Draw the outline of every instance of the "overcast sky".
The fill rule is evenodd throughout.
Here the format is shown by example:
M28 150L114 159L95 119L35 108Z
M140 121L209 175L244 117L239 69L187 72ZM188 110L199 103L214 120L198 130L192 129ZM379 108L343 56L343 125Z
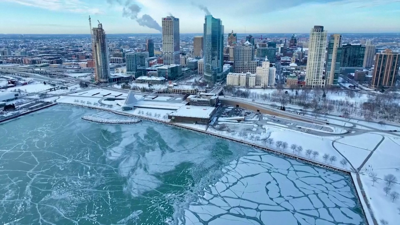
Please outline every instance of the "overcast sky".
M162 17L172 15L180 19L180 33L202 33L205 13L196 3L200 3L205 6L214 17L222 19L226 34L232 30L238 33L308 33L314 25L323 25L328 32L342 33L361 32L379 33L386 32L395 32L400 33L400 0L244 0L204 0L200 1L182 0L0 0L0 33L27 34L80 34L89 33L88 15L92 15L93 26L97 25L97 20L101 21L107 33L157 33L157 27L161 22ZM153 27L141 26L139 23ZM154 18L155 22L150 20Z

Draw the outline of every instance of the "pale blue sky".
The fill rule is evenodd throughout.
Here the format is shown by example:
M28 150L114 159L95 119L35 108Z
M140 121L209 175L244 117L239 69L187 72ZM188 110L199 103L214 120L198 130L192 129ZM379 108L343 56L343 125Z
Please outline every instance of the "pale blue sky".
M234 31L240 33L308 33L313 25L324 25L328 32L342 33L357 32L393 32L400 33L400 0L245 0L204 0L195 2L206 6L213 16L222 19L226 32ZM107 33L157 33L156 30L141 26L136 21L123 15L125 5L130 6L137 4L141 9L136 17L140 19L143 14L148 14L160 24L161 18L170 14L180 19L180 27L181 33L202 33L205 13L201 10L190 0L0 0L0 33L29 34L76 34L89 33L88 15L92 16L93 25L97 25L97 19L101 21Z

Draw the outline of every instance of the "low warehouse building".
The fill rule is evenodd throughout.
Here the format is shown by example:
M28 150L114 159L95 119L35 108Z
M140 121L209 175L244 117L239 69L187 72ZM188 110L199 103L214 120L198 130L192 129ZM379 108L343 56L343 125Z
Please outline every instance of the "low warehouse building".
M217 109L215 107L197 106L183 106L176 111L169 114L168 117L172 122L181 123L203 124L208 124L211 122L211 118Z

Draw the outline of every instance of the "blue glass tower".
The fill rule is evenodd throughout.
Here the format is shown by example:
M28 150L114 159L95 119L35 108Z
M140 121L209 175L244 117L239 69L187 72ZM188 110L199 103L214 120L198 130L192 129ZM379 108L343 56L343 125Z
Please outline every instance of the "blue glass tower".
M220 19L215 18L210 15L205 16L204 33L204 41L203 45L204 63L204 78L208 81L213 83L224 78L222 76L223 68L223 56L224 34L224 28Z

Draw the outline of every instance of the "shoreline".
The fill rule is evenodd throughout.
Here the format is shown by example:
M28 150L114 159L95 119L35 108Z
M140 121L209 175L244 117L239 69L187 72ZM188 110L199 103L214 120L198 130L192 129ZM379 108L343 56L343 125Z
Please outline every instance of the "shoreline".
M19 117L27 115L44 109L57 105L59 103L51 103L53 104L49 104L45 106L32 110L22 113L18 114L19 115L12 116L2 120L0 120L0 124L1 124L8 121L19 118Z

